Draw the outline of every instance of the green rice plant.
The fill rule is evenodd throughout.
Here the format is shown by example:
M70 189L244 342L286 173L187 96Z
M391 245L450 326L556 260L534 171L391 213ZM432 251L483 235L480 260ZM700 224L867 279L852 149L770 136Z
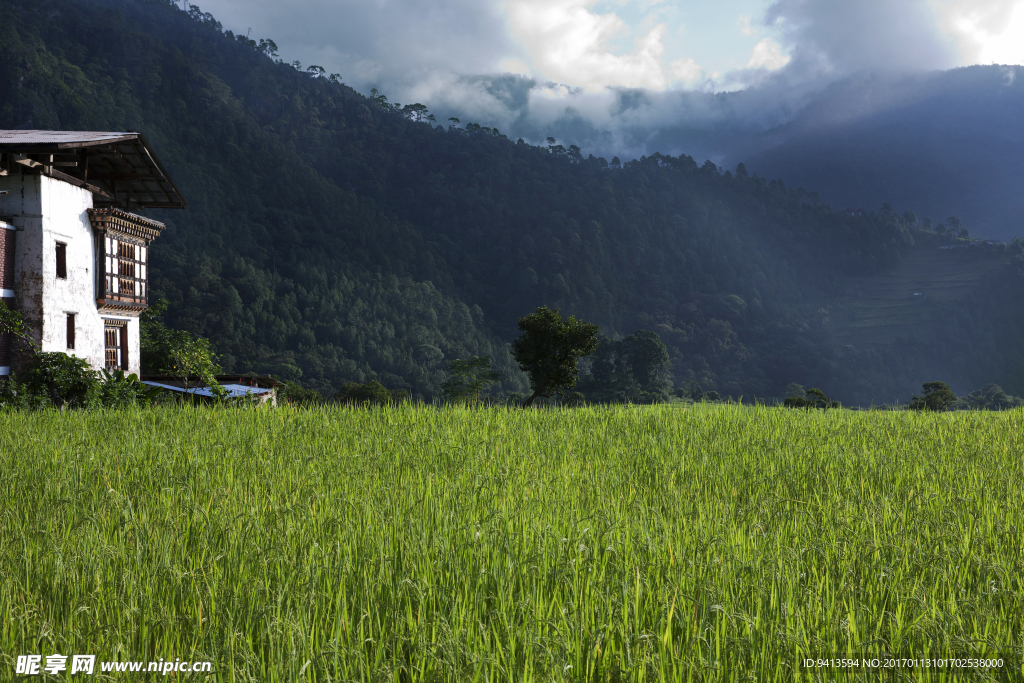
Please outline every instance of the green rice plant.
M0 680L12 677L19 654L94 654L98 660L209 660L213 672L174 675L173 680L258 681L815 681L848 680L843 669L807 667L807 658L1002 658L1003 667L848 669L864 680L963 681L1020 680L1024 615L1024 411L947 413L824 411L698 404L693 405L534 410L396 405L367 409L340 407L253 409L174 407L80 413L48 411L0 413ZM97 680L128 680L125 674L97 673Z

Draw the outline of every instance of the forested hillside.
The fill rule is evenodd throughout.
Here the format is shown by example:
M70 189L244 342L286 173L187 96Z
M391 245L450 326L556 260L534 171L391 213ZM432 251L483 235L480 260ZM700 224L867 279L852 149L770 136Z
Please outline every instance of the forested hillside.
M507 378L500 391L525 391L527 385L506 351L518 317L546 304L595 323L612 339L651 329L667 344L677 387L691 382L729 396L780 397L789 382L822 387L839 400L864 403L906 398L926 380L945 379L963 392L996 381L1012 394L1024 391L1024 358L1021 351L1020 245L1011 245L980 293L951 304L938 329L922 330L920 337L860 350L839 343L828 303L846 296L850 278L891 273L921 234L912 216L887 206L861 217L834 211L810 191L690 159L655 155L622 164L588 156L585 150L529 146L478 124L441 126L422 107L395 107L379 94L361 95L320 70L277 60L273 43L234 35L192 5L188 14L169 4L131 0L4 0L0 6L0 127L143 131L191 204L184 212L153 212L170 227L153 248L154 290L171 301L170 323L209 337L224 356L225 370L268 372L330 393L345 381L377 381L427 397L436 395L450 359L489 354Z

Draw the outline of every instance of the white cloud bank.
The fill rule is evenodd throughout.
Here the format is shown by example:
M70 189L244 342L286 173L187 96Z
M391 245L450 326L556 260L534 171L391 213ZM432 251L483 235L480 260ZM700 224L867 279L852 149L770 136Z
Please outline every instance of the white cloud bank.
M809 101L835 81L858 73L903 74L985 62L1024 63L1024 0L774 0L766 9L763 0L737 0L746 7L722 18L720 27L694 23L699 0L668 3L650 0L348 0L203 0L205 7L235 31L253 27L253 37L274 37L286 59L320 64L363 93L376 86L394 101L423 102L443 119L451 115L499 128L508 135L538 142L553 132L562 140L588 146L595 154L643 154L655 149L672 152L665 143L669 130L680 148L714 152L711 131L728 127L762 131L794 118ZM733 69L709 70L700 46L718 45L717 36L734 36ZM723 90L744 91L724 99L712 94Z
M625 22L614 13L598 14L588 10L597 0L511 0L506 4L509 28L534 66L535 72L549 79L593 92L612 86L664 89L668 82L662 65L664 24L654 26L636 41L636 51L626 54L615 54L609 47L610 41L628 30Z

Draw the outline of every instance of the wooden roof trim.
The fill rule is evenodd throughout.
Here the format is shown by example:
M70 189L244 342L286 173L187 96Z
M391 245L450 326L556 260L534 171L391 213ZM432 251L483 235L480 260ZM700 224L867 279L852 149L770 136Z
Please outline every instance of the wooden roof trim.
M118 208L104 208L102 209L88 209L88 215L93 228L101 232L111 231L135 238L143 240L147 243L159 236L166 226L162 223Z

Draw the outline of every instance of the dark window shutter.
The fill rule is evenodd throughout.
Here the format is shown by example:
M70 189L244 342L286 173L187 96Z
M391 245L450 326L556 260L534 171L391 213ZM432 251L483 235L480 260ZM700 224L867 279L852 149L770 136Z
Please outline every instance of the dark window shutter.
M58 278L66 279L67 275L66 254L66 244L60 243L56 243L56 273Z
M123 324L120 328L121 358L121 369L125 371L129 370L128 337L128 324Z
M66 333L67 337L67 348L71 350L75 349L75 314L70 313L66 315L67 321L67 329Z

